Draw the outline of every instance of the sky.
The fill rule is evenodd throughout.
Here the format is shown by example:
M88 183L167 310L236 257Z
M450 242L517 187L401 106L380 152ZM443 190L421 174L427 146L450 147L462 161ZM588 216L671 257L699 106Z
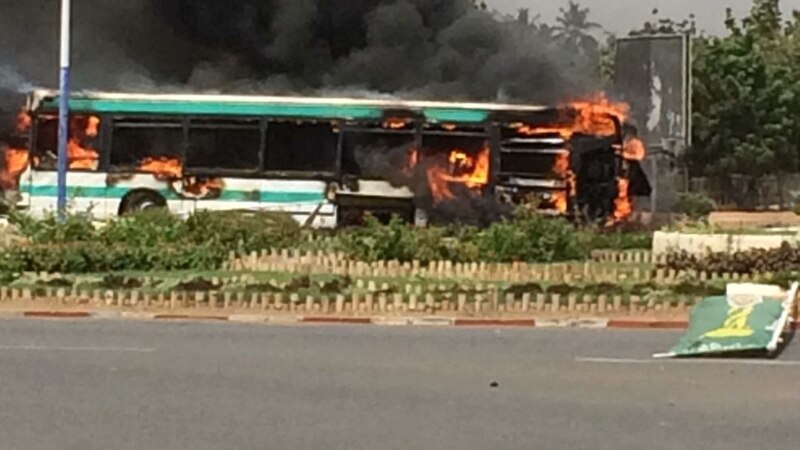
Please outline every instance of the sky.
M644 22L652 18L653 8L659 8L662 17L670 17L676 19L685 19L691 12L696 15L699 28L710 34L721 34L724 30L723 22L726 8L730 6L739 17L746 14L752 4L752 0L577 0L582 5L590 8L593 21L600 23L605 29L616 34L627 34L631 29L640 27ZM568 0L485 0L492 8L511 13L520 8L530 8L532 18L541 13L541 20L551 23L557 15L560 8L567 4ZM783 9L786 14L793 9L800 9L800 0L782 0Z

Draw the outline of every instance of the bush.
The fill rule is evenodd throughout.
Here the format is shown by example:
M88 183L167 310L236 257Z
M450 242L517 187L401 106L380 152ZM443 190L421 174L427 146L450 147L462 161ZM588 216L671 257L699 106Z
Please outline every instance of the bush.
M780 248L770 249L756 249L731 253L709 253L703 256L692 255L685 252L675 253L668 255L662 267L677 270L693 270L707 272L750 274L773 272L771 273L800 271L800 250L788 243L784 243Z
M229 251L234 251L240 254L272 248L286 248L299 245L303 237L300 225L290 215L264 212L249 212L233 211L217 212L203 211L193 215L185 222L185 226L182 232L188 241L194 244L213 242Z
M71 214L67 214L61 223L54 214L48 214L44 219L38 219L15 212L10 215L9 220L19 231L25 237L33 244L65 243L78 242L91 242L97 240L98 234L90 219L86 216Z
M586 249L580 242L578 235L573 226L563 219L550 219L524 209L519 209L515 214L512 220L495 223L484 231L477 234L477 246L483 259L494 262L511 262L515 261L538 262L551 262L581 259L587 256Z
M153 247L168 243L176 243L185 240L185 225L182 220L166 210L154 209L128 216L112 221L99 233L102 241L109 245L119 244L137 247Z
M680 193L674 206L674 212L687 216L689 219L697 221L705 221L708 217L716 208L714 202L708 197L702 194L688 192L690 193Z
M0 272L6 278L24 271L75 273L118 271L187 270L213 270L222 267L231 252L241 254L273 248L321 248L340 251L353 259L364 261L390 260L427 262L441 260L460 262L551 262L582 259L594 248L643 248L650 245L647 235L578 233L566 220L548 218L527 210L520 210L510 219L496 223L485 229L463 226L416 228L395 218L385 225L370 217L364 227L316 233L327 238L320 242L309 242L308 230L304 230L287 214L236 212L198 212L184 221L164 211L149 211L111 221L103 227L96 228L86 217L71 215L62 224L52 216L41 220L15 215L13 221L31 244L13 246L0 257Z
M336 237L336 247L351 258L363 261L396 260L405 262L415 260L426 262L437 260L452 259L457 255L458 251L454 248L458 243L452 241L448 243L444 229L436 227L426 228L417 228L404 223L398 218L392 218L388 224L383 224L373 217L368 217L363 227L344 230Z
M647 250L652 249L653 238L653 234L649 232L605 232L601 230L599 231L584 231L579 233L580 239L588 250Z

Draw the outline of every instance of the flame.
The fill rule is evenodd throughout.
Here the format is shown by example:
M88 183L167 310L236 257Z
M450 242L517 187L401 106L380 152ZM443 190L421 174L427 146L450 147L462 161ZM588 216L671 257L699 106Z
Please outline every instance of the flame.
M630 113L630 108L628 104L624 103L613 102L606 97L603 93L596 93L587 100L572 102L571 105L578 113L575 122L574 127L576 131L584 134L603 136L614 136L618 131L618 127L614 120L615 119L620 123L626 122Z
M200 199L209 197L218 193L224 188L224 183L222 179L217 178L203 179L199 179L192 177L185 180L183 188L183 194L190 194L195 197Z
M85 130L86 137L98 137L98 131L100 123L100 119L95 116L90 116L87 121L87 126Z
M28 166L30 157L28 149L3 148L4 160L4 168L0 175L0 187L4 190L13 190L17 188L19 176L23 173Z
M158 157L156 158L146 158L139 164L138 171L155 174L158 178L171 179L175 179L183 177L182 164L177 158Z
M68 165L70 170L97 170L99 161L99 152L95 149L83 146L77 138L73 138L69 140L67 149L68 159Z
M613 218L613 222L619 223L625 220L633 214L633 205L629 196L629 180L625 178L618 178L617 182L618 184L618 196L614 203L615 207Z
M566 183L566 190L553 192L551 195L552 196L555 209L562 213L568 212L569 199L574 198L577 194L577 176L571 168L569 152L562 152L557 154L554 163L552 170L553 174L555 175Z
M576 112L575 116L565 120L563 124L544 126L533 126L521 123L511 124L521 134L531 136L557 134L565 140L571 140L575 134L583 134L601 136L612 136L618 133L618 126L614 119L623 124L628 118L630 113L630 108L628 104L610 101L603 93L597 93L587 99L571 102L565 106Z
M456 148L450 152L447 160L448 166L434 165L427 169L428 184L433 198L436 203L455 198L451 185L460 184L474 191L478 191L489 184L490 158L490 149L486 147L473 156L462 150Z
M553 207L560 213L568 213L569 196L567 191L556 191L551 194L551 198L553 203Z
M570 140L575 132L575 131L572 127L540 126L534 127L527 125L520 125L517 129L518 133L529 136L540 135L551 135L556 134L566 141Z
M18 133L24 133L31 129L30 128L32 124L32 120L30 115L23 109L18 113L17 118L16 126L15 128Z
M2 149L3 160L2 171L0 171L0 189L7 190L12 190L17 189L20 175L23 173L30 163L30 151L26 148L14 148L3 146ZM32 123L31 116L22 108L17 115L14 129L17 134L23 135L30 130Z
M630 137L625 140L623 145L622 154L625 159L633 161L641 161L645 159L646 153L646 148L642 140L638 138L634 137Z
M382 127L386 129L390 129L394 130L403 129L409 125L411 121L410 119L396 118L390 118L383 122Z

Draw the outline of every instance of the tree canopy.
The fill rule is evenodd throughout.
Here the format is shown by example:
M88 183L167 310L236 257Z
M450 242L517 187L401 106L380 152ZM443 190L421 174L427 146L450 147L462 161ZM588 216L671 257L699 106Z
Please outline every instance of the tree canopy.
M692 173L696 175L720 175L733 173L755 176L796 172L800 161L800 69L797 63L800 52L800 17L796 12L787 22L783 21L778 0L755 0L750 15L741 21L736 21L729 9L726 23L728 34L723 37L698 37L694 40L693 99L694 116L693 147L688 154L688 162Z

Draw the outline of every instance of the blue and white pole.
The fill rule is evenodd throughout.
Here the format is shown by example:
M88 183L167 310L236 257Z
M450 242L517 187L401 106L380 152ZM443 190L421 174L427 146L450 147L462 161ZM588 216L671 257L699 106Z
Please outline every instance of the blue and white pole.
M62 0L60 56L60 80L59 113L57 179L57 210L59 219L64 220L67 200L67 181L68 159L67 149L69 136L69 113L70 79L71 9L71 0Z

